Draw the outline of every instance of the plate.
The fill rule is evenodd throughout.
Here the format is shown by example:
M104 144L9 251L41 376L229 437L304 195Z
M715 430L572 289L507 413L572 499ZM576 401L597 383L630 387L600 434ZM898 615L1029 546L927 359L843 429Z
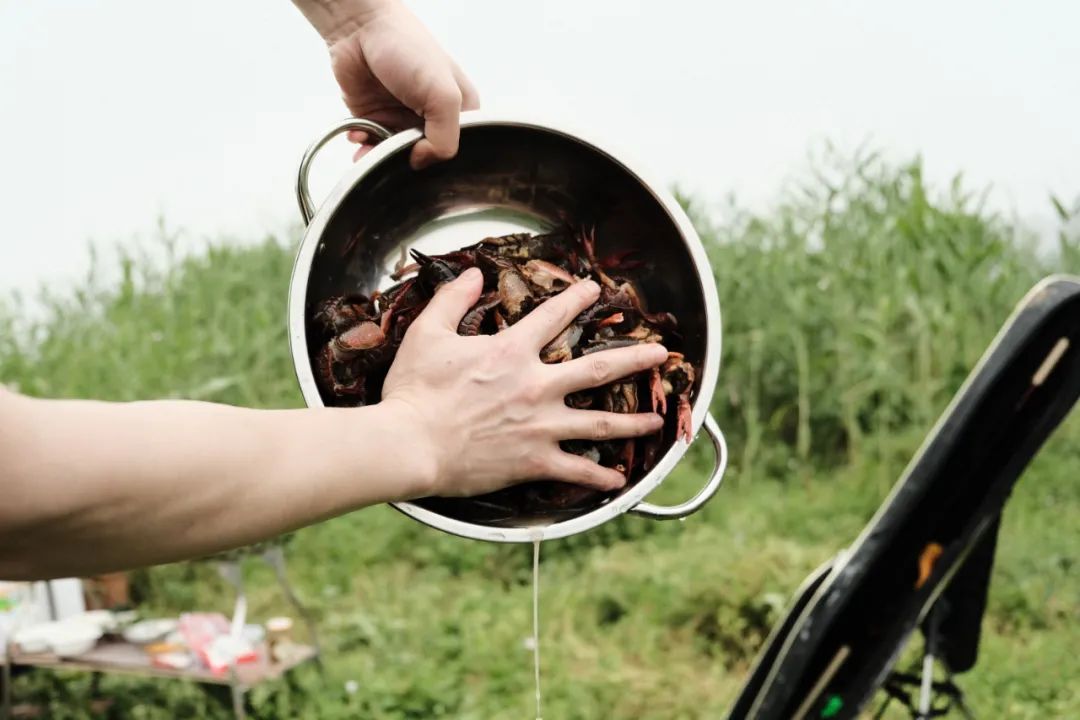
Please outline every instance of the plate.
M160 641L166 637L178 627L178 621L174 619L164 618L160 619L152 619L139 622L132 625L123 631L123 637L127 642L138 645L144 645Z

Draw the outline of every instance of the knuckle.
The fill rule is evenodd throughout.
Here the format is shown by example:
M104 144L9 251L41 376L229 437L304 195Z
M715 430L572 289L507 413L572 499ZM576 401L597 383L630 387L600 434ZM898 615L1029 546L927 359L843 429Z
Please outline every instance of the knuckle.
M462 103L462 94L460 89L455 83L448 79L432 85L430 96L431 104L443 111L459 110Z
M532 406L540 404L543 400L545 392L545 388L542 383L535 379L530 379L523 383L520 393L520 397L521 401L528 405Z
M518 345L505 336L490 336L495 340L490 356L492 360L495 364L507 367L516 367L521 355L521 351Z
M590 372L594 380L598 383L604 383L609 380L612 371L609 361L600 357L594 357L590 362Z
M594 421L593 434L595 440L606 440L612 438L614 433L614 426L611 420L607 416L602 416Z

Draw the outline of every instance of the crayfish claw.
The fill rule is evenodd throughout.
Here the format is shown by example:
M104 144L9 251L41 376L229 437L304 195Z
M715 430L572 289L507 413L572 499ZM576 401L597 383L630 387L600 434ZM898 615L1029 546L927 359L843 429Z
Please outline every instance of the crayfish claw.
M678 405L677 428L677 437L684 440L688 445L692 440L692 412L689 400L688 393L684 392L679 395Z
M653 368L650 374L650 388L652 408L654 412L658 412L661 416L666 415L667 409L667 401L661 374L659 368Z

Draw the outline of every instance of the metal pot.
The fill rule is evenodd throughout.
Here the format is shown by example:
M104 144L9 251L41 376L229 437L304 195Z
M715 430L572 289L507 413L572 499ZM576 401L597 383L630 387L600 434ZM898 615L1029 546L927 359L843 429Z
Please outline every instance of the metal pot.
M300 164L296 188L301 214L307 226L296 260L289 293L288 321L291 350L298 380L307 406L324 406L311 366L309 318L315 305L330 295L358 291L366 293L393 285L390 274L410 247L431 254L450 251L492 235L545 231L562 222L595 223L602 253L619 249L603 245L604 238L616 238L637 249L657 270L640 279L643 290L652 305L673 312L679 319L685 355L701 370L692 397L692 421L695 438L703 427L715 449L715 466L702 489L691 499L677 506L661 506L643 501L677 465L689 446L678 440L663 449L653 470L615 498L567 516L479 520L469 499L429 499L392 504L396 509L432 527L464 537L499 542L526 542L563 537L586 531L627 512L657 519L682 518L700 509L719 489L728 458L724 438L708 410L716 385L720 359L721 325L719 302L706 252L688 217L670 193L629 166L624 158L575 132L530 120L470 112L461 115L460 148L456 158L417 172L408 167L408 154L422 132L412 129L394 134L370 120L350 119L333 126L308 148ZM307 177L312 159L330 139L353 128L365 131L379 143L349 170L317 210L310 196Z

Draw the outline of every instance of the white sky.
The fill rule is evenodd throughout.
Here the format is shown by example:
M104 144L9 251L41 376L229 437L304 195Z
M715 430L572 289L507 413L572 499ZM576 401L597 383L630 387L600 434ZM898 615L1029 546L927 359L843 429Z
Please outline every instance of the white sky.
M505 0L412 0L411 5L474 80L486 109L510 108L559 116L634 153L665 179L717 200L730 191L757 208L775 196L784 178L799 172L815 143L828 138L849 149L867 140L898 158L923 153L930 178L943 183L960 170L979 188L993 182L997 207L1043 223L1050 221L1049 192L1071 199L1080 194L1080 3L970 0L883 2L563 0L512 2ZM87 241L110 242L152 232L159 214L194 238L223 233L254 239L296 218L292 181L299 156L314 135L345 114L329 71L324 46L288 0L84 0L0 0L0 290L35 287L40 280L58 286L87 267ZM349 161L344 149L317 167L316 190L326 190Z

